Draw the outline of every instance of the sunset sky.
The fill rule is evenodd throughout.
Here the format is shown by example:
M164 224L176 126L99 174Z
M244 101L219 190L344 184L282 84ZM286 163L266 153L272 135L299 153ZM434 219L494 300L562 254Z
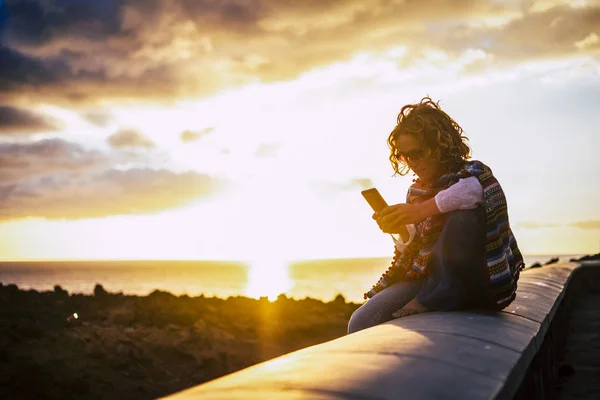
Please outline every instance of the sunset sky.
M507 193L511 224L522 251L527 254L584 254L600 252L600 24L600 1L314 0L0 0L0 259L210 259L363 257L392 255L392 240L378 229L359 191L376 186L389 203L403 202L412 177L392 177L386 142L401 106L429 95L462 126L472 145L473 157L489 164Z

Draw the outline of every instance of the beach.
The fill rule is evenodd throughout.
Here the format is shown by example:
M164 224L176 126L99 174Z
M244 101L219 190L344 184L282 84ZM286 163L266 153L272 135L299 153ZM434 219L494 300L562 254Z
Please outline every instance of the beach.
M289 352L336 338L345 334L348 320L359 304L346 302L342 295L329 302L308 298L295 300L280 295L273 303L266 298L231 297L227 298L176 296L167 292L156 291L147 296L137 296L106 292L99 284L92 295L71 294L58 286L52 291L21 290L15 285L1 285L0 293L0 397L27 399L37 398L54 399L148 399L164 396Z

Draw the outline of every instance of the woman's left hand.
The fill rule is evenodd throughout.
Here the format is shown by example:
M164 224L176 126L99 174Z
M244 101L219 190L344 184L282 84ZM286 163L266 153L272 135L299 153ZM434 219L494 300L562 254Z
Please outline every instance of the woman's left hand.
M426 218L421 211L423 209L417 204L411 204L401 203L384 208L378 215L376 220L381 230L385 233L399 233L401 225L402 226L419 222Z

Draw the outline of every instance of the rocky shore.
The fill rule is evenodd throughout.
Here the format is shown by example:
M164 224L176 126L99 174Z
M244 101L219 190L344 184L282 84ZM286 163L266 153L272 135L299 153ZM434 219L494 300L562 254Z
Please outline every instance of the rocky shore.
M242 297L218 298L175 296L166 292L156 291L147 296L132 296L119 293L108 293L98 284L93 295L71 294L56 286L54 291L42 292L21 290L15 285L0 285L0 398L43 399L151 399L178 391L292 351L345 335L348 320L359 304L347 303L341 295L329 303L313 299L294 300L281 296L273 302Z
M0 399L151 399L173 393L272 358L345 335L348 321L353 312L361 304L347 303L341 295L329 303L311 298L296 300L281 296L273 302L242 297L219 298L178 296L158 290L147 296L125 295L121 293L108 293L98 284L93 295L71 294L56 285L54 291L38 292L0 283ZM600 258L598 254L571 261L581 261ZM553 258L543 265L556 262Z

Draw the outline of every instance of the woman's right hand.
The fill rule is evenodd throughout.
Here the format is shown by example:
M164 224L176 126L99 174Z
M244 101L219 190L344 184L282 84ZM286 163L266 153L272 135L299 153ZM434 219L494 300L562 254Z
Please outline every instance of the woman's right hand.
M376 212L371 216L377 223L382 232L387 233L395 233L400 234L401 238L402 238L403 242L407 242L410 236L405 224L401 224L395 228L395 232L390 232L388 227L383 224L381 220L382 216L382 212ZM385 208L390 208L389 206Z

